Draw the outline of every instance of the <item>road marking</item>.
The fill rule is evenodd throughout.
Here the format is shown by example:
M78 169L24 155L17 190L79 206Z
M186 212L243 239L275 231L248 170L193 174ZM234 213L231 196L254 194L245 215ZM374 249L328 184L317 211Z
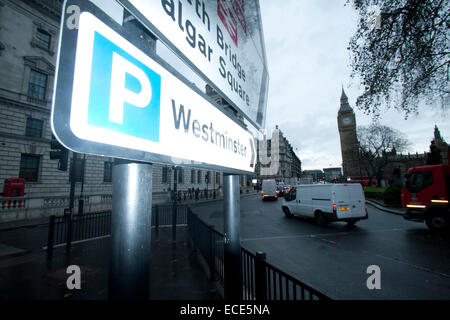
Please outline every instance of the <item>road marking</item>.
M385 256L378 254L375 255L378 257L387 260L395 262L423 271L427 272L450 279L450 276L446 274L424 267L408 263L409 262L402 261L396 258L393 258Z
M317 234L305 234L285 236L262 237L256 238L249 238L241 239L241 241L250 241L271 240L285 239L302 238L310 238L321 237L332 236L351 235L358 234L377 233L392 232L405 231L408 229L397 228L393 228L391 229L386 229L367 231L342 232L329 233Z

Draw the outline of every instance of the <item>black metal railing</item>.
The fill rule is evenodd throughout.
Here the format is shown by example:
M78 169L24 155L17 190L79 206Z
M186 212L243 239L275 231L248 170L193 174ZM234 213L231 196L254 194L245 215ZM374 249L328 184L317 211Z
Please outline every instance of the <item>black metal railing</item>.
M244 300L329 300L330 298L320 292L272 265L267 262L265 253L258 252L254 254L241 247L242 296ZM217 231L212 226L205 223L196 215L188 209L188 232L195 246L209 265L209 272L211 280L217 280L223 287L224 281L224 265L223 261L224 253L223 243L224 235Z
M214 229L213 226L207 224L190 211L188 211L188 232L196 247L208 263L210 269L209 274L211 280L218 280L223 285L224 276L223 255L224 257L223 235Z
M88 213L72 215L56 216L50 216L49 231L47 243L47 250L51 253L54 246L64 244L70 247L73 242L84 240L97 238L110 235L111 231L111 212ZM171 226L174 228L181 225L187 225L187 215L188 209L186 205L177 205L170 204L166 205L156 205L152 207L151 226L157 230L162 226Z

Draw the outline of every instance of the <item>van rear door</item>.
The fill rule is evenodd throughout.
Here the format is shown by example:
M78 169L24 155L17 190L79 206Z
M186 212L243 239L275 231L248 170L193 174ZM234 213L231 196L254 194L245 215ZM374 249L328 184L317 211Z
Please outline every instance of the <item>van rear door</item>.
M333 202L336 206L336 210L337 218L339 219L343 219L352 217L351 210L351 200L350 198L349 189L345 187L341 184L336 184L332 186Z
M362 188L360 184L350 184L346 186L349 193L350 198L351 206L350 204L351 216L354 217L363 217L366 215L365 208L365 199L364 194Z

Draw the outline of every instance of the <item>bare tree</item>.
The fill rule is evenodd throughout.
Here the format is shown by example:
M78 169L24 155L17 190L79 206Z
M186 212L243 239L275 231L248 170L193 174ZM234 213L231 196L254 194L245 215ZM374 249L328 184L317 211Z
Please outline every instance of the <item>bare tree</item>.
M359 143L359 150L360 164L361 168L369 178L369 184L375 176L377 179L377 184L379 185L383 176L384 169L390 161L388 155L393 153L400 152L407 150L409 143L404 134L392 128L377 124L373 124L369 126L358 126L357 135Z
M449 37L450 15L450 0L393 0L389 1L375 0L347 0L347 3L351 2L359 14L360 18L356 32L350 41L349 48L351 57L352 77L360 77L364 91L362 95L357 98L356 105L368 114L380 115L380 106L394 107L403 112L406 118L410 113L417 113L417 105L421 101L431 104L439 104L443 110L447 110L450 98L449 93L450 41ZM370 20L376 22L371 25Z

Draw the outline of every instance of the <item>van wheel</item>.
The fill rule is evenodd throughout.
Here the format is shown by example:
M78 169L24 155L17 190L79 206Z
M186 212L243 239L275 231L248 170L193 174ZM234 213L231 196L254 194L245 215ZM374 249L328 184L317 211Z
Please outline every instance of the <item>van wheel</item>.
M427 226L430 230L431 232L436 233L442 233L447 229L449 228L449 223L445 216L440 212L432 212L426 217L425 221Z
M358 220L349 220L351 221L347 221L347 226L350 227L354 227L357 221Z
M286 217L289 218L293 217L293 215L290 211L288 207L284 206L283 205L282 209Z
M327 224L328 223L326 218L322 212L317 212L315 215L315 220L318 225L322 227L326 226Z

